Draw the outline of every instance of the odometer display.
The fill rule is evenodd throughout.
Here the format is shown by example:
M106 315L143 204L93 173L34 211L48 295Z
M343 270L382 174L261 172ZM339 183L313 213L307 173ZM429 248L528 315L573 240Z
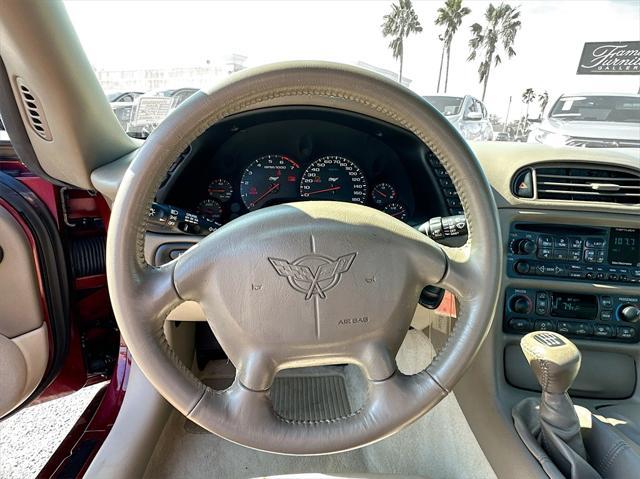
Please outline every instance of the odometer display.
M284 155L266 155L255 160L246 168L242 176L240 187L241 197L246 207L251 210L288 201L295 200L297 196L297 186L300 170L299 164Z
M367 184L365 176L361 169L352 161L340 156L326 156L316 160L309 165L302 176L300 184L300 195L302 199L317 200L331 200L365 204L367 197Z

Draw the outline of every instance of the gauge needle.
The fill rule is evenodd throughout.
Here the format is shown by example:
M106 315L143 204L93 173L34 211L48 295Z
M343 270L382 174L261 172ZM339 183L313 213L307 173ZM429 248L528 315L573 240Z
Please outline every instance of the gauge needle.
M255 204L261 200L277 188L279 187L279 183L275 183L264 193L251 203L251 206L255 206Z
M401 211L396 213L395 213L390 216L394 217L397 217L403 214L405 212Z
M335 186L333 187L324 189L311 192L307 193L306 195L308 196L325 192L336 191L342 188L340 187L342 186Z
M375 189L376 192L382 196L382 197L387 198L387 195L378 189Z

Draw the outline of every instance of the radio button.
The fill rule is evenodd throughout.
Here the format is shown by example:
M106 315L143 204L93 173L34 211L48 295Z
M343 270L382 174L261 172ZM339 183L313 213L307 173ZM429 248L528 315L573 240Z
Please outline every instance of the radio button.
M539 320L535 322L534 330L539 331L554 331L555 327L552 321L548 320Z
M591 272L587 272L585 275L586 279L594 279L595 274Z
M616 274L609 274L608 276L608 280L615 281L619 280L618 279L618 275Z
M582 256L582 250L580 249L572 249L570 250L569 251L569 255L568 259L571 261L580 261Z
M554 243L553 238L554 237L546 235L542 235L538 237L539 246L542 248L549 248L553 247Z
M544 259L552 259L553 255L553 252L551 248L540 248L538 251L538 257Z
M554 247L558 248L567 249L568 249L569 245L569 241L567 237L555 237L554 240Z
M606 279L605 278L605 273L601 272L599 272L596 274L596 278L600 280Z
M611 326L605 325L595 325L594 328L593 335L597 337L613 337L614 335L614 330Z
M561 260L568 260L569 258L569 253L567 249L554 249L553 256L554 259Z
M576 237L570 237L569 240L569 248L574 249L582 249L583 245L583 241L582 238Z
M592 249L585 249L584 254L584 258L585 262L590 263L595 263L596 261L596 250Z
M602 248L605 246L606 242L604 239L598 238L587 238L585 242L585 246L588 248Z

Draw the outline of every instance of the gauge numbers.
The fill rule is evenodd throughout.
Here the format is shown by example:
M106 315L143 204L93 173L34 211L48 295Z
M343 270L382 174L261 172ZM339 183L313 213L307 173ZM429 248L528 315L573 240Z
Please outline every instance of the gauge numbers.
M361 169L352 161L340 156L326 156L316 160L309 165L302 176L300 183L300 195L303 199L318 200L329 200L349 202L364 204L367 198L367 184L365 176Z

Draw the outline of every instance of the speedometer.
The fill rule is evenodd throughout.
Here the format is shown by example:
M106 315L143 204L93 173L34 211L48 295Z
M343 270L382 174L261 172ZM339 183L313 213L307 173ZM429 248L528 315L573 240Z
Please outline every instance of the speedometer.
M367 196L367 184L365 176L361 169L352 161L340 156L326 156L316 160L309 165L302 176L300 184L300 197L307 199L332 200L365 204Z
M251 210L296 199L297 195L297 186L300 170L299 165L287 156L281 155L267 155L254 160L245 170L242 176L240 187L241 197L246 207Z

